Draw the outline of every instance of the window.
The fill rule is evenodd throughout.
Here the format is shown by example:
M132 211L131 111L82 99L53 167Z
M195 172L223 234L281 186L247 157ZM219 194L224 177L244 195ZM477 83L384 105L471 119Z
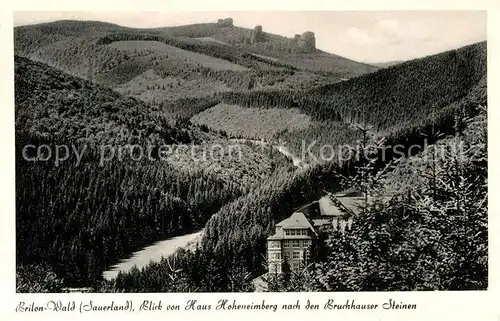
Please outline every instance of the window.
M269 265L269 272L272 273L280 273L281 271L281 264L280 264L273 263Z
M298 251L294 251L293 254L293 259L300 259L300 252Z
M269 253L269 259L272 260L280 260L281 258L281 257L280 253Z
M348 220L348 230L351 230L353 221L352 217L351 216Z
M337 230L338 228L338 221L335 217L332 221L332 225L334 230Z
M290 245L290 240L285 240L284 243L284 247L286 248L290 247L291 243Z
M299 240L292 240L292 247L299 247L300 245Z
M269 247L272 248L279 248L280 246L280 242L278 241L269 241Z

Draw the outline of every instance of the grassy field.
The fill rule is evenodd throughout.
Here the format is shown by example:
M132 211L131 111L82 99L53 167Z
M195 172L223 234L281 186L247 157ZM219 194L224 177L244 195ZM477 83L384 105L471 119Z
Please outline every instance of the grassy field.
M214 130L222 130L234 137L255 138L264 138L269 139L284 131L293 131L306 129L310 125L311 121L309 116L302 113L297 109L292 108L288 109L276 108L263 109L257 108L245 108L237 105L219 104L213 107L193 116L190 121L199 125L205 125Z
M143 51L146 47L147 50L162 54L166 54L169 58L176 59L189 63L201 66L215 70L244 71L248 70L245 67L232 63L228 61L212 57L202 54L185 50L175 47L156 41L118 41L110 44L107 46L133 53Z

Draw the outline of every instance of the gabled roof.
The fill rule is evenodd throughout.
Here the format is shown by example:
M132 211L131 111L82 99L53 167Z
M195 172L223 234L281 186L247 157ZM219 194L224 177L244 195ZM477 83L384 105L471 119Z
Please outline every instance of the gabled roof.
M284 238L285 237L284 233L282 229L281 229L273 235L267 238L267 240L280 240Z
M304 214L300 212L295 212L288 218L284 220L277 224L277 226L280 226L285 229L304 228L308 228L314 230L313 227L310 222Z
M288 238L293 239L310 239L310 236L285 236L284 229L310 229L316 236L317 234L311 223L307 217L303 213L299 212L294 212L290 217L276 224L276 227L282 227L275 234L267 238L269 240L284 239Z
M361 204L363 197L358 195L341 195L337 194L332 196L339 202L338 206L329 195L324 196L319 200L319 204L320 210L322 216L339 217L344 217L350 215L349 211L353 213L357 213L359 204Z

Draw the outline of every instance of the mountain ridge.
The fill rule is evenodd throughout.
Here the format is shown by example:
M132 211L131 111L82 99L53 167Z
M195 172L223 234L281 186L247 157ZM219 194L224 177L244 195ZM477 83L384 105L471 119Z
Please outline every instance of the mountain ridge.
M181 42L185 39L193 40L210 37L218 41L230 44L232 48L256 54L273 57L305 71L312 71L319 72L321 68L335 72L335 68L342 68L342 73L350 77L376 70L376 67L320 50L315 49L311 52L301 51L296 39L273 34L262 31L262 40L251 44L250 39L254 30L242 27L221 25L217 23L204 23L179 26L148 28L131 28L108 22L80 20L58 20L58 21L29 25L18 26L14 28L15 38L19 43L21 39L30 38L30 33L34 33L38 47L29 49L22 45L16 45L16 54L31 54L42 47L61 40L65 37L82 37L101 36L123 32L129 32L175 38ZM304 63L300 60L305 58L310 59Z

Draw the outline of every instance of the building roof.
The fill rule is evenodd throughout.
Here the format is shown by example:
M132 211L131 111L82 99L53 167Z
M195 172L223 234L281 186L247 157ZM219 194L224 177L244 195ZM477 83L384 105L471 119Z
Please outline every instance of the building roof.
M363 196L355 195L338 195L333 195L334 199L339 203L337 203L328 195L324 196L319 200L319 204L320 210L322 216L339 217L348 216L351 214L348 212L356 213L358 209L359 204L363 201Z
M331 223L332 222L328 219L313 219L313 222L314 226L330 225Z
M284 229L309 229L315 234L317 234L308 218L301 212L295 212L288 218L276 224L276 227L282 227L275 234L267 238L268 240L291 239L310 239L310 236L302 235L295 235L285 236Z
M305 215L301 212L295 212L288 218L282 221L275 226L280 226L285 229L301 229L308 228L314 230L314 229L310 222Z
M279 240L284 238L285 237L284 233L282 229L281 229L273 235L267 238L267 240Z

